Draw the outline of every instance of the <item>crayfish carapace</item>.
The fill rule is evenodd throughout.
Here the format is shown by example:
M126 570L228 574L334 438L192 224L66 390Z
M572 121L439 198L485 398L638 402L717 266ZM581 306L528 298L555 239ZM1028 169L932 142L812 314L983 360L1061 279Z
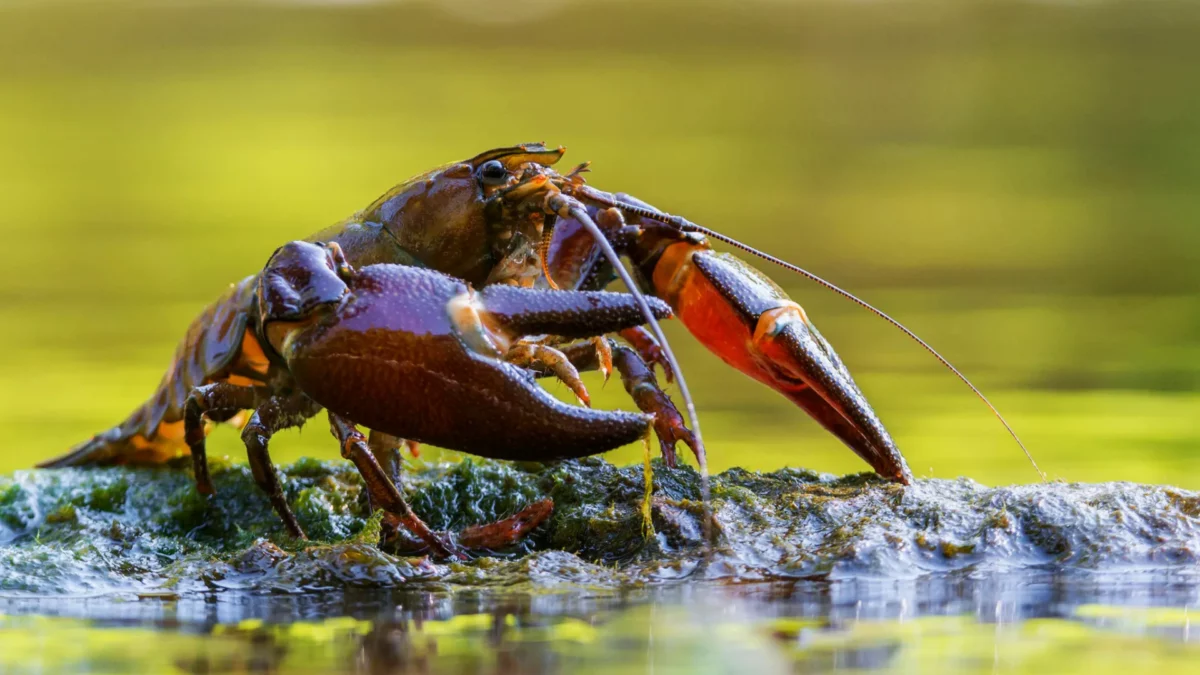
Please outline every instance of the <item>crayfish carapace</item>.
M887 479L908 485L913 477L899 450L836 353L800 307L766 276L730 254L714 252L709 239L723 240L788 266L725 237L628 196L594 189L583 181L584 164L565 175L553 170L564 149L529 144L490 151L413 178L395 187L353 218L275 251L262 272L235 285L192 324L157 392L125 421L41 466L58 467L97 464L159 464L191 452L199 490L212 493L203 446L211 423L240 421L253 473L293 536L304 536L286 501L267 449L272 433L302 424L324 408L344 454L362 471L372 505L386 510L436 552L451 553L453 545L427 529L409 509L396 486L399 447L406 442L428 443L496 459L550 460L598 454L633 441L655 429L667 464L673 465L678 441L691 447L703 467L704 449L685 382L655 320L674 315L709 349L735 368L786 395ZM591 410L579 370L617 371L641 413ZM655 365L677 381L689 410L691 427L657 383ZM568 385L584 406L563 405L533 382L552 375ZM539 520L526 514L512 533L524 532ZM602 291L620 277L632 293Z

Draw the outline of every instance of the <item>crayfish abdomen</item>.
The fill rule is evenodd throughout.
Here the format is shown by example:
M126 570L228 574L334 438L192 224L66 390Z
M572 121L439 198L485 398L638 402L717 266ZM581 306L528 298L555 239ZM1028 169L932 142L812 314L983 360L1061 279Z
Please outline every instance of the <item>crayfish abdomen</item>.
M152 395L121 423L80 443L63 455L39 464L39 468L58 468L81 465L156 465L175 459L186 447L183 443L184 432L183 409L188 396L194 388L216 381L228 381L243 385L263 384L268 368L268 360L248 322L254 302L257 277L251 276L232 286L193 321L175 352L170 366ZM240 411L233 411L223 421L232 421Z

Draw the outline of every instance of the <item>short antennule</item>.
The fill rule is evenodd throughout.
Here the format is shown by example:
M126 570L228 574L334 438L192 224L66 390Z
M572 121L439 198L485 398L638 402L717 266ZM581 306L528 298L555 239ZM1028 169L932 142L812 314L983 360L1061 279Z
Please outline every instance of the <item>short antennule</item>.
M631 215L650 218L676 227L679 231L701 234L773 263L798 274L854 302L894 326L920 345L968 386L997 418L1022 450L1043 481L1046 477L1023 442L994 405L970 380L930 345L905 326L881 310L834 284L798 266L766 253L730 237L677 216L661 212L654 209L619 201L604 193L586 186L580 187L587 197L605 205L615 207Z

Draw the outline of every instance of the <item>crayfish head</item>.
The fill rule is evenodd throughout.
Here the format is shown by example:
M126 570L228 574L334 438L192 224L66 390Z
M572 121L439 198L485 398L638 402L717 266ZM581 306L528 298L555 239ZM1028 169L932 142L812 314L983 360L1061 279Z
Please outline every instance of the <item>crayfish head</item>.
M490 151L477 158L483 160L476 170L485 194L485 213L494 237L495 262L485 282L530 287L545 271L545 251L553 231L555 217L545 210L546 195L556 192L563 179L552 167L562 156L564 148L548 149L539 144Z
M526 144L487 151L467 160L450 164L402 183L384 195L356 218L357 222L381 226L403 253L404 261L441 271L477 285L492 281L492 271L515 252L520 255L532 243L540 240L542 223L526 209L512 208L514 200L506 197L515 187L549 169L563 155L563 148L548 148L541 144ZM362 262L397 262L395 255L387 259L380 257Z

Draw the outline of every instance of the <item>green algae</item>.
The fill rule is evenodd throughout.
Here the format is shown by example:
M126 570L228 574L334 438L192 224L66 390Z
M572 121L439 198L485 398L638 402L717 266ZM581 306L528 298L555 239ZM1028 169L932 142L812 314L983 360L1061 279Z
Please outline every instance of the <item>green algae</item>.
M416 482L411 504L415 510L423 516L431 527L441 530L460 530L471 525L489 522L515 513L544 495L538 487L536 474L510 464L468 458L458 463L433 466L427 469L421 480ZM540 465L527 463L526 468L540 469Z
M545 587L565 584L614 586L656 583L684 577L731 578L890 576L905 578L944 570L1043 566L1091 570L1135 567L1186 573L1200 548L1200 523L1194 507L1200 497L1180 490L1123 483L1092 485L1054 483L991 489L968 480L921 480L905 488L866 474L838 477L791 469L766 474L735 469L712 477L713 542L705 546L699 474L691 468L669 469L655 459L650 506L654 535L643 529L644 474L641 466L617 467L599 458L553 464L511 464L474 459L453 464L417 464L401 481L414 510L436 529L454 531L508 517L536 500L553 499L553 516L517 545L465 564L444 564L379 548L380 519L370 514L361 480L349 463L306 460L280 468L285 494L311 540L290 539L244 465L218 464L213 472L216 495L199 495L187 471L163 469L25 471L0 480L0 593L65 594L127 590L190 593L234 588L280 592L429 583L457 586Z
M17 528L24 526L25 518L18 509L17 504L21 501L22 493L20 485L10 482L0 482L0 520L12 527Z

